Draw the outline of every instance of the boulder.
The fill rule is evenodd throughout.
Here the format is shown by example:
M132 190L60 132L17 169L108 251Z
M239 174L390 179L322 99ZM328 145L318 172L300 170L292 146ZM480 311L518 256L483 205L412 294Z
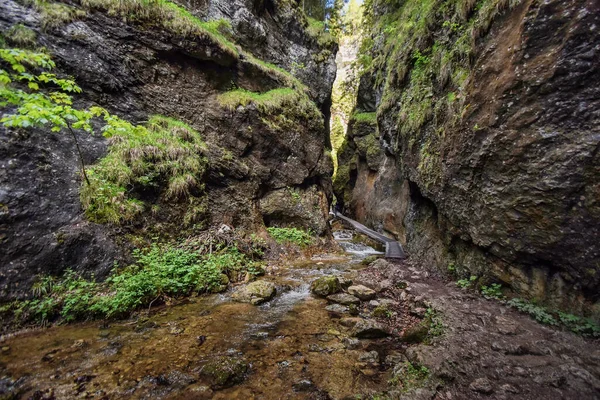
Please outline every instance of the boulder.
M375 321L363 319L355 324L354 328L352 331L352 336L359 338L379 338L384 337L389 335L387 328L383 325Z
M252 303L250 304L257 305L263 303L273 298L276 293L276 289L273 283L261 280L259 281L252 282L240 288L232 294L232 299L239 302Z
M363 285L354 285L349 287L348 288L348 293L357 297L361 300L366 301L374 299L376 296L376 292L373 290Z
M212 388L223 388L232 386L243 381L250 365L248 363L245 359L237 357L221 356L211 360L202 367L201 374L209 379Z
M360 299L350 294L344 293L337 293L339 294L335 294L328 296L327 295L327 300L332 301L332 302L344 305L349 305L353 304L355 305L360 303Z
M336 276L330 275L321 277L312 282L310 288L312 293L318 296L326 297L333 294L340 292L342 289L341 284L339 280Z

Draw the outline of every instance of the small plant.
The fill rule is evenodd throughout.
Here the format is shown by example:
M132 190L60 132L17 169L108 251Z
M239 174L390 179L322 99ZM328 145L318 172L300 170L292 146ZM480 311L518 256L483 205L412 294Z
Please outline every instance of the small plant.
M294 244L303 247L309 246L314 241L310 233L300 229L294 228L288 228L268 227L267 230L269 233L278 244Z
M508 301L507 304L511 307L515 308L521 312L528 314L537 321L543 324L551 325L555 326L558 325L558 321L549 313L542 307L533 304L525 300L519 298L515 298Z
M153 245L149 250L134 250L135 263L120 270L116 265L111 276L104 283L98 283L92 278L86 279L72 271L67 271L61 279L47 276L41 277L32 290L35 299L12 303L0 309L3 313L11 311L16 319L27 322L35 322L43 324L58 318L67 322L93 318L116 318L126 316L140 307L150 306L158 301L165 303L172 299L197 293L217 292L224 290L229 282L228 276L261 275L264 271L262 263L253 261L235 247L227 247L209 254L202 255L198 252L176 247Z
M23 48L32 48L36 45L36 41L37 37L35 32L22 24L16 24L7 30L4 35L6 39L10 44Z
M417 388L422 386L429 376L430 370L424 366L414 365L410 362L407 361L397 365L394 369L392 378L388 383L393 386L400 387L403 393L412 389Z
M441 316L440 316L439 312L430 307L426 311L425 316L425 320L429 322L429 330L427 335L426 342L430 342L432 338L440 336L444 333L444 327Z
M388 319L392 317L393 315L392 311L390 310L389 309L387 305L383 304L381 304L376 307L372 312L372 316L378 318L384 318Z
M456 284L459 287L463 289L466 289L472 287L476 281L477 281L478 277L474 275L471 275L469 279L462 279L457 281Z
M299 204L301 200L301 195L299 191L299 190L287 187L290 193L290 195L295 204Z
M488 286L482 286L481 288L481 292L484 297L488 299L500 299L504 298L504 296L502 292L502 285L500 284L495 283Z

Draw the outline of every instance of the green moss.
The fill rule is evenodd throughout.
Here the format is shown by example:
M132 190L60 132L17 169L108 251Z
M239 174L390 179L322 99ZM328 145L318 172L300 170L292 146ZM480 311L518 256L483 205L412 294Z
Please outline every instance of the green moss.
M323 117L316 105L311 101L305 93L300 91L289 88L279 88L263 93L258 93L249 91L242 89L238 89L223 93L218 96L219 103L224 107L232 111L241 106L247 106L252 103L264 116L261 121L272 130L281 130L298 129L300 124L306 129L319 129L323 124Z
M201 20L182 7L168 0L80 0L81 5L85 8L92 10L102 10L113 16L118 16L130 22L142 24L146 27L156 26L176 35L193 38L210 40L222 50L235 58L239 58L239 52L235 44L224 36L223 31L230 27L227 21L221 20L205 22Z
M87 216L92 221L103 223L122 223L131 221L145 209L145 203L136 197L136 193L152 191L169 201L188 200L190 204L187 220L191 222L200 211L206 207L202 200L204 193L203 175L206 169L207 161L202 155L206 147L199 133L183 122L161 116L153 116L145 127L122 123L110 139L108 153L105 157L87 171L91 185L82 185L81 200Z
M355 123L363 123L371 125L376 125L377 123L377 115L374 111L369 113L356 113L352 115L352 121Z
M475 51L475 39L487 32L493 20L508 7L513 7L520 1L484 0L477 2L470 0L409 0L398 3L390 3L385 0L368 0L365 4L365 26L370 28L361 45L359 59L369 59L368 63L363 63L363 73L374 73L377 86L382 85L384 89L378 113L388 115L392 109L397 113L398 143L403 138L409 141L421 135L423 126L438 116L434 122L447 121L453 124L460 121ZM384 15L374 15L374 8L387 9ZM383 39L383 45L375 48L374 43Z
M36 33L22 24L16 24L7 30L4 34L5 39L12 45L23 48L31 48L35 47L36 43L37 37Z

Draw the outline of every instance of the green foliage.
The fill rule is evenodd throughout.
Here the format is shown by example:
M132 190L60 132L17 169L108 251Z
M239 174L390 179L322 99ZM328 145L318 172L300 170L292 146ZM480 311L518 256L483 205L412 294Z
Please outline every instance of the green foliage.
M585 318L562 312L558 312L558 317L561 324L565 327L573 332L581 335L588 336L596 338L600 337L600 325L596 322L591 319Z
M301 200L301 195L299 190L297 189L290 188L288 187L289 192L291 197L295 204L299 204Z
M508 301L507 304L512 307L524 313L528 314L537 321L543 324L552 325L559 325L556 319L542 307L533 304L527 301L517 298L515 298Z
M470 279L462 279L457 281L456 284L459 287L463 289L469 288L477 281L478 277L473 275L468 278Z
M297 245L301 247L305 247L311 245L313 241L313 239L310 233L300 229L296 228L288 228L268 227L267 230L276 242L280 244L293 244Z
M600 325L596 322L590 319L585 318L562 312L554 312L525 300L519 298L515 298L506 302L507 305L529 315L537 321L543 324L555 326L560 326L577 334L596 338L600 337Z
M25 322L46 323L57 318L67 322L93 318L114 318L126 316L141 307L151 305L158 301L165 302L171 299L193 294L215 292L225 290L228 280L224 276L235 273L246 272L258 275L262 270L261 263L250 260L235 247L224 248L211 254L203 255L197 252L175 247L154 245L146 251L134 250L135 263L121 270L115 268L112 275L103 283L97 283L93 279L87 280L70 270L60 279L44 276L33 287L34 299L10 304L4 311L11 311L16 318Z
M36 43L37 37L36 33L31 29L27 27L22 24L15 24L4 33L5 38L9 44L15 46L23 48L31 48L35 47Z
M81 193L81 201L89 219L101 223L123 223L133 220L144 208L144 202L134 197L135 193L151 191L158 192L164 201L175 201L188 200L190 212L201 214L205 211L203 206L204 188L203 179L208 161L202 155L206 147L199 133L185 123L174 119L156 115L150 118L146 126L135 126L105 112L104 117L106 124L102 133L110 139L110 145L106 156L88 170L91 184L83 187ZM190 215L188 223L193 223L195 219Z
M425 315L425 319L429 324L429 329L427 337L425 342L430 342L434 338L443 335L445 329L442 320L441 316L439 312L430 307L426 311Z
M224 36L223 32L228 32L231 28L229 23L223 20L205 22L192 14L184 8L168 0L80 0L81 5L85 8L92 10L102 10L113 16L118 16L129 22L140 24L146 27L157 27L176 35L196 39L210 40L223 51L235 58L239 58L239 52L234 44Z
M72 107L72 98L68 93L80 93L81 90L73 80L60 78L49 72L55 65L49 56L44 53L18 49L0 49L0 66L10 70L0 69L0 107L14 106L17 110L11 114L4 114L0 120L4 126L14 128L24 128L49 126L52 132L59 132L66 127L73 137L81 163L81 171L89 185L89 181L85 172L83 158L75 131L79 129L93 134L91 119L99 114L100 109L96 107L89 110L76 109Z
M393 386L399 387L404 393L412 389L422 387L424 383L428 378L430 372L428 368L424 366L414 365L408 361L397 365L394 370L392 379L388 383Z
M307 19L308 21L307 32L309 36L316 40L320 47L326 47L328 48L334 46L337 42L335 38L331 33L326 31L324 22L308 17Z
M490 299L502 299L504 296L502 292L502 285L500 284L495 283L488 286L482 286L481 288L481 292L484 297Z

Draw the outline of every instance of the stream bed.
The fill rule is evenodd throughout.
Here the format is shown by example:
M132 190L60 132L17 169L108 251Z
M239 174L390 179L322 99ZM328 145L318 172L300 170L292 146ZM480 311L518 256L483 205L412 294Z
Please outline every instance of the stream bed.
M281 263L271 267L268 274L261 278L277 284L277 296L272 300L259 306L231 301L231 292L193 298L187 304L152 309L128 320L105 323L98 321L60 326L20 333L2 340L0 359L0 393L15 393L17 398L99 398L264 399L343 398L376 391L387 382L384 372L367 367L366 360L373 351L388 348L384 342L388 339L357 339L350 337L348 328L340 325L340 315L326 310L327 301L310 295L310 282L322 275L337 275L351 280L363 266L359 263L364 256L380 253L365 245L351 242L351 234L341 232L335 237L349 255L345 256L323 255L294 263Z

